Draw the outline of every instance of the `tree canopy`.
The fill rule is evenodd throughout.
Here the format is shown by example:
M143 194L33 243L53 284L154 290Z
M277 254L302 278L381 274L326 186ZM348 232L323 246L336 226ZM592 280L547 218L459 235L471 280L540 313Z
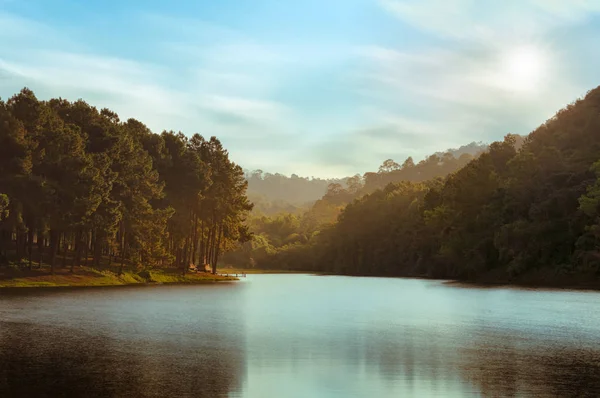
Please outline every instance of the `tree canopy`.
M62 265L73 267L88 263L89 257L96 267L108 266L114 261L147 267L159 266L180 268L184 272L191 265L210 265L214 273L221 254L232 246L233 242L244 242L251 237L244 222L252 206L246 196L247 183L242 168L230 160L227 151L216 137L205 138L197 133L190 137L179 132L165 131L160 134L153 133L142 122L132 119L122 122L117 114L107 109L98 109L81 100L70 102L61 98L39 101L31 90L24 89L5 102L0 101L0 250L5 262L10 248L14 248L14 261L27 259L30 267L35 253L38 263L48 262L53 270L61 253Z
M340 185L332 185L322 200L339 209L339 216L332 222L323 224L304 236L301 241L264 259L264 266L365 275L424 276L448 278L510 280L536 274L597 276L600 270L600 89L596 88L581 99L567 106L525 138L510 134L476 157L464 152L457 158L452 155L434 154L416 165L410 157L401 165L391 160L385 161L378 173L365 173L354 195ZM314 212L319 202L309 212Z

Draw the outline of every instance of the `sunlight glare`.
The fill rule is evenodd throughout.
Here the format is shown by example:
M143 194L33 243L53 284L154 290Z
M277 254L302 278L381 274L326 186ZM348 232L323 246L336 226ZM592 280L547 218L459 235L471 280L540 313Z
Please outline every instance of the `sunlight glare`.
M507 88L517 91L535 91L539 86L544 73L545 65L544 55L538 50L534 48L523 47L514 49L508 52L505 56L502 74L504 82Z

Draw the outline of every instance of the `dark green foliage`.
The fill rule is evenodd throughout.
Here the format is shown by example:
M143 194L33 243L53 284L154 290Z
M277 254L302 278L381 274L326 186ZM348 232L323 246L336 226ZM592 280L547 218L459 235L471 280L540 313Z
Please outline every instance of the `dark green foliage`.
M31 268L34 252L40 267L43 262L51 263L51 267L89 265L102 268L117 260L122 271L124 264L144 266L174 266L185 272L190 265L210 264L214 272L221 253L231 247L232 242L244 242L250 238L244 224L245 216L252 208L245 195L247 185L241 168L230 161L227 152L214 136L208 141L196 134L190 139L180 133L166 132L156 135L140 122L132 119L122 123L114 112L107 109L98 110L81 100L72 103L62 99L39 101L30 90L24 89L5 103L0 101L0 245L0 254L20 263L26 260Z
M491 276L490 279L507 280L544 271L557 276L579 274L595 277L600 270L600 87L588 93L586 97L568 106L533 132L524 141L520 136L507 135L503 142L496 142L476 158L465 155L458 158L436 154L415 166L410 158L401 166L390 160L384 163L379 173L367 173L364 177L364 185L351 203L342 210L336 222L312 237L307 244L295 245L273 261L264 262L269 266L368 275L426 276L470 279ZM340 205L349 199L342 197L349 192L338 186L332 186L324 199ZM439 167L445 164L457 170L445 178ZM405 182L389 184L381 189L389 180Z
M473 143L459 149L433 155L415 165L411 157L401 166L388 158L380 168L379 173L367 173L363 176L357 175L340 180L330 180L322 197L311 205L295 206L280 200L269 202L263 197L258 197L253 217L247 225L257 239L268 244L247 244L234 253L225 257L223 261L239 267L259 266L263 268L289 268L296 269L304 267L302 257L304 246L316 247L317 237L335 223L342 210L355 199L363 197L381 185L408 180L418 182L434 176L445 176L455 171L474 157L471 153L477 155L488 146ZM297 177L287 178L277 174L263 176L260 171L246 178L256 185L258 181L269 182L279 181L278 184L286 189L297 188L307 184L315 184L326 180L310 180ZM280 225L284 220L289 223L292 218L294 226L285 233L269 226ZM311 255L311 262L319 261L317 257ZM317 263L310 267L318 267Z
M389 184L404 181L419 182L429 180L438 177L443 177L459 169L475 158L469 153L462 153L459 157L455 157L450 151L442 154L438 153L428 157L415 165L412 157L407 158L401 166L390 159L385 161L380 167L378 173L370 172L364 174L364 185L360 192L364 194L373 192L377 189L381 189ZM480 155L479 151L476 156Z

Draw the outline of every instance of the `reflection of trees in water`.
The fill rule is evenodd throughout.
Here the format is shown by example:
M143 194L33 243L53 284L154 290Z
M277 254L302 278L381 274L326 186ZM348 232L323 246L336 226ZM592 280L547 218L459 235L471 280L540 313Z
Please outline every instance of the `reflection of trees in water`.
M368 356L371 367L385 380L391 385L396 384L400 379L412 393L418 394L425 389L436 391L443 396L447 389L463 391L462 382L456 370L456 366L461 359L457 352L454 341L442 332L406 326L401 333L397 331L379 331L372 334L372 338L368 338Z
M105 337L86 336L65 328L45 327L16 323L0 323L0 397L53 397L60 396L121 397L172 396L217 397L240 388L245 364L242 345L228 337L226 344L199 342L193 340L147 341L137 345L131 341L121 341Z
M541 397L600 397L600 350L589 350L558 346L552 343L532 345L525 341L512 338L508 335L487 335L484 341L476 341L471 348L463 350L464 360L460 370L462 377L474 386L485 396L497 396L508 397L522 395Z
M273 364L290 367L294 372L312 377L310 370L317 368L321 374L326 374L328 380L321 381L330 387L338 387L336 384L342 376L346 384L351 383L354 376L362 378L365 374L368 383L377 388L384 386L391 391L400 391L415 396L429 389L439 392L442 397L446 387L461 391L460 376L455 365L460 358L456 357L455 348L448 339L442 340L439 334L430 333L408 326L401 329L355 329L315 332L308 335L296 336L291 342L288 337L275 335L253 343L255 350L252 355L253 366L267 368Z
M478 330L474 333L450 334L406 327L404 333L379 331L360 341L364 345L363 359L370 369L392 385L402 381L408 389L418 391L421 383L441 394L450 389L457 389L464 393L475 392L489 397L535 396L540 397L600 397L600 350L568 348L550 344L543 344L543 340L520 339L507 334L492 332L488 330ZM345 353L355 355L354 349L347 349Z

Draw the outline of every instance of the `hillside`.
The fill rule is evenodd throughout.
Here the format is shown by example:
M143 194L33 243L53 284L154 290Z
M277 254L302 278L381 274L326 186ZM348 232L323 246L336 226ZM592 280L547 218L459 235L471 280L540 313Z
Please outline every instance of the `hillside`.
M446 178L415 182L408 179L363 196L344 208L335 224L308 239L306 244L290 246L264 259L264 266L317 270L339 273L369 275L423 276L493 281L519 281L549 284L568 279L581 285L597 278L600 265L600 88L596 88L580 100L567 106L533 132L519 146L518 137L509 134L502 142L494 142L486 152Z
M358 175L340 180L330 180L324 195L315 201L302 204L293 204L280 199L271 200L265 196L254 193L249 193L249 198L254 204L254 210L247 223L251 232L254 233L254 240L245 244L242 248L226 256L223 260L230 265L245 267L255 262L258 257L265 258L272 254L284 251L291 245L308 242L322 230L334 224L346 205L354 200L394 182L407 181L417 182L437 178L442 178L457 171L477 156L481 155L488 147L480 143L473 143L461 147L431 155L416 164L409 158L401 165L390 159L384 161L377 172L367 172L364 176ZM255 172L254 183L266 180L279 180L282 186L286 184L292 184L299 179L294 176L290 178L280 175L264 175ZM521 145L525 137L515 136L515 146Z
M245 175L248 182L248 194L254 203L258 205L256 210L262 209L261 214L275 214L286 211L294 213L299 209L305 208L323 197L331 184L339 184L343 187L348 187L348 183L356 183L357 179L364 180L365 190L369 192L383 187L389 183L405 180L414 181L420 181L446 175L461 167L473 158L487 150L488 146L483 143L472 142L457 149L450 149L430 155L415 165L411 156L401 165L390 159L383 162L378 171L372 172L367 172L362 176L356 176L337 179L327 179L300 177L295 174L288 176L277 173L266 173L261 170L249 171L245 169Z
M277 173L265 173L260 169L255 171L245 171L246 180L248 181L248 194L263 201L276 202L284 202L293 205L304 205L308 203L313 202L322 197L325 193L329 184L343 182L343 179L327 179L300 177L294 174L290 177Z

